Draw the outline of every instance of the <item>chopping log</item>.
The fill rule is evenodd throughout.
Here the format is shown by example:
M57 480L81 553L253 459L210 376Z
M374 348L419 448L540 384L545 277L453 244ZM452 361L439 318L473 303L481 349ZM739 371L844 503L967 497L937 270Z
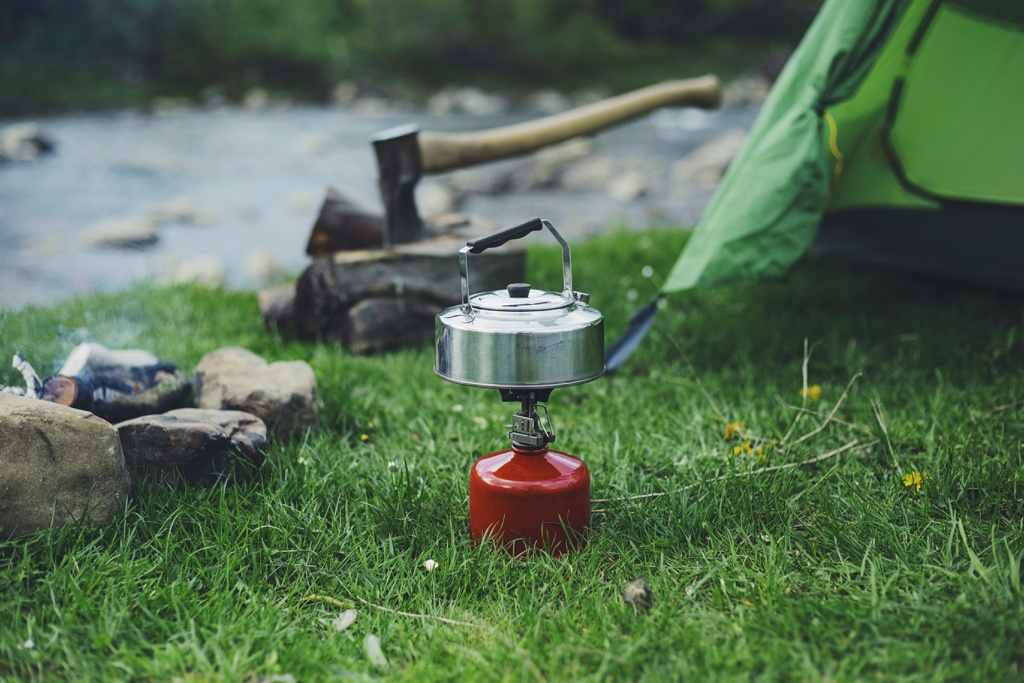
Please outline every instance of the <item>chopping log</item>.
M334 342L359 354L433 342L434 318L437 312L462 300L457 254L466 238L452 235L413 243L397 245L391 249L343 251L315 258L296 283L290 321L274 320L279 329L291 326L300 336ZM510 283L523 281L525 274L525 250L512 246L472 260L473 287L487 290L502 289ZM277 311L283 309L278 298ZM481 231L475 230L471 236L479 235Z
M340 251L378 248L385 243L386 219L382 213L371 211L333 187L329 187L326 193L306 246L306 254L312 257L327 255ZM469 225L472 221L461 214L454 213L427 217L424 221L423 237L427 238L450 234L455 229Z

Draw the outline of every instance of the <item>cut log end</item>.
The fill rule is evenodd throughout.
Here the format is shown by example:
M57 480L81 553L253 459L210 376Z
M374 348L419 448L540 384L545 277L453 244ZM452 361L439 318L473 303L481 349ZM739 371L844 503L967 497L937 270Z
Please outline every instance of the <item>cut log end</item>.
M446 307L458 304L462 296L457 254L465 239L449 237L402 245L390 250L371 250L340 252L315 259L298 280L293 291L265 291L260 298L264 321L280 329L284 321L301 336L335 342L356 352L363 353L428 343L433 339L435 315ZM500 289L525 277L525 252L520 246L510 245L472 260L470 280L473 291Z

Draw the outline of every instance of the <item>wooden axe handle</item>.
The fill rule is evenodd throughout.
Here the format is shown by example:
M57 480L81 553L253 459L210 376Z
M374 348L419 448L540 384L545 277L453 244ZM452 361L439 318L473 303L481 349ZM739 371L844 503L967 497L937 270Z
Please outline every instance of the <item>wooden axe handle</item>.
M459 133L420 132L418 137L423 172L433 173L456 169L519 155L581 135L592 133L668 105L684 105L711 108L718 106L721 96L719 79L712 74L696 78L672 81L646 87L550 116L530 121L487 130Z

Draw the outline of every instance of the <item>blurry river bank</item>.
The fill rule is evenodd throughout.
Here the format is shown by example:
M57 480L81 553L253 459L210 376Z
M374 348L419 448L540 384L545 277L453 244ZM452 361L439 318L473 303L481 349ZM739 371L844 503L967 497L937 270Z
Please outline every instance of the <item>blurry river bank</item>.
M394 125L416 122L425 130L477 130L537 117L535 112L471 114L301 106L174 108L158 114L130 112L63 116L35 120L57 148L36 161L0 164L0 309L50 303L76 295L122 288L138 281L170 282L194 279L254 290L270 280L297 274L309 263L304 248L326 190L330 186L373 209L379 209L376 163L369 140L373 134ZM624 224L634 228L692 225L702 212L721 168L708 170L693 158L719 141L718 157L734 151L756 116L756 102L744 102L715 111L664 109L558 150L422 179L417 196L423 213L453 209L482 216L501 225L538 215L550 219L572 241ZM116 247L118 231L137 235L132 248ZM0 120L0 128L17 122Z

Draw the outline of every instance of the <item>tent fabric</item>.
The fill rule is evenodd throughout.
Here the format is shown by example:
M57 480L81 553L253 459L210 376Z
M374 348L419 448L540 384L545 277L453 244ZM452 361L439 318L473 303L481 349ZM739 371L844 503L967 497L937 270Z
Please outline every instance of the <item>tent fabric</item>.
M897 91L891 97L883 132L890 159L902 182L918 193L941 200L1024 203L1024 62L1019 53L1024 47L1018 31L954 5L944 3L935 13L909 61ZM947 144L963 136L965 131L971 131L969 144ZM993 93L998 93L998 106L977 106L991 99ZM947 49L954 44L983 47L979 49Z
M1024 1L1019 0L827 0L772 90L742 150L733 161L661 291L667 293L705 284L742 282L781 275L815 243L821 252L851 259L1024 288L1024 249L1002 254L998 245L1024 244L1024 209Z

